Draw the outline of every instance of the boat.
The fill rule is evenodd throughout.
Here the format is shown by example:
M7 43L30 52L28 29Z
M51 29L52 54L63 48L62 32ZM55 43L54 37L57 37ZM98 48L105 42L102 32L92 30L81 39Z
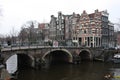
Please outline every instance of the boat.
M118 78L119 80L120 76L120 75L116 75L118 76L107 74L109 75L105 75L104 78L108 79L112 78L117 79Z
M114 76L114 78L120 78L120 74L119 76Z
M114 55L113 60L112 58L113 63L120 63L120 53L118 53Z

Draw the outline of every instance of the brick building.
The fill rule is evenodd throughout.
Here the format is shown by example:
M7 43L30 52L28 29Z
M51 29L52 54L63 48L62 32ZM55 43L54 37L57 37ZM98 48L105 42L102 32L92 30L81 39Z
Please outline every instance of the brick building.
M109 15L107 11L101 11L95 10L95 12L90 14L89 14L84 10L82 14L81 15L73 13L74 14L69 15L65 15L60 12L58 12L58 17L54 17L53 15L51 16L50 27L50 37L48 37L52 40L55 40L59 42L61 46L62 44L66 45L66 43L70 44L70 42L78 44L75 46L79 46L94 47L103 47L105 48L114 47L114 41L113 37L114 29L114 24L112 24L109 20Z
M61 46L65 44L65 21L62 13L60 12L58 12L58 17L56 23L57 21L56 32L56 39L59 43L60 47Z
M41 38L44 42L48 42L49 38L49 23L40 23L38 26L38 34L39 38Z
M49 39L52 40L56 40L56 31L57 21L56 23L57 19L54 15L51 15L51 17L49 29Z
M101 47L108 48L110 44L109 45L110 41L114 41L112 39L113 37L113 33L112 35L111 32L112 31L114 30L114 26L112 25L110 25L108 26L109 21L108 19L109 13L108 15L107 11L100 11L100 12L97 10L95 10L95 12L90 14L86 14L88 13L84 10L80 17L79 23L76 27L76 31L77 39L79 43L79 46L94 47ZM108 27L112 27L113 28L108 29L110 28ZM111 29L113 30L109 30ZM111 35L109 35L110 33ZM111 40L109 40L110 38Z
M49 39L53 41L57 41L59 44L59 46L65 46L67 41L68 43L70 39L71 41L72 39L72 15L65 15L61 13L63 12L58 12L58 17L54 17L54 15L51 16L50 26L49 33L50 31Z
M65 39L68 46L71 45L71 41L73 44L75 42L76 44L77 40L73 40L73 36L75 36L75 27L77 24L79 20L80 15L78 14L72 13L74 14L68 15L64 15L65 23Z

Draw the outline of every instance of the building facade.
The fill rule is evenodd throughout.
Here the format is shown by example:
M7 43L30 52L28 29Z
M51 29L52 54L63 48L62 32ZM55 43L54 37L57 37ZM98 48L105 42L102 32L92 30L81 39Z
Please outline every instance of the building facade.
M115 39L116 43L116 48L119 49L120 49L120 31L118 31L116 35L116 41Z
M77 37L79 44L79 46L94 47L100 47L101 45L101 35L102 37L101 32L101 13L97 11L94 12L96 13L89 14L88 15L86 11L83 11L83 12L80 17L79 23L76 27L76 32L78 39Z
M114 29L114 24L109 21L109 15L107 11L101 11L95 10L94 13L89 14L84 10L82 14L81 15L73 13L74 14L69 15L65 15L60 12L58 12L58 17L54 17L53 15L51 16L50 27L50 39L58 41L61 45L66 44L71 44L71 42L76 46L94 47L103 47L105 48L114 47L114 41L113 37Z
M38 40L41 40L42 43L47 43L49 40L49 27L50 27L49 23L40 23L38 27L38 32L37 32L40 39Z
M114 48L115 47L115 43L114 32L114 24L110 22L108 23L109 33L109 37L108 41L109 45L108 43L109 48Z
M53 15L51 15L51 17L49 29L49 39L52 40L56 40L56 30L57 22L57 18Z
M108 20L109 14L108 15L107 11L101 11L95 10L95 12L90 14L87 14L86 10L85 12L84 10L80 17L78 25L76 27L75 33L77 37L78 38L76 38L79 44L79 46L92 47L102 47L106 48L113 47L114 44L113 39L114 25L111 23L109 23L109 18Z
M72 41L72 16L70 15L65 15L61 13L63 12L58 12L58 17L54 17L52 14L50 24L50 30L49 28L50 32L49 30L50 34L50 37L49 35L50 40L55 41L57 41L60 47L61 46L66 46L66 44L72 44L68 42L70 42L71 39Z
M57 24L56 29L56 42L57 40L60 46L65 45L65 21L62 13L60 12L58 12Z

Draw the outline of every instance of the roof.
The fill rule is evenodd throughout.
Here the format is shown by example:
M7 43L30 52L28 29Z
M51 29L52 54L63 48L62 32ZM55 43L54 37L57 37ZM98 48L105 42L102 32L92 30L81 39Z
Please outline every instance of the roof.
M87 15L91 18L94 18L95 13L94 13Z

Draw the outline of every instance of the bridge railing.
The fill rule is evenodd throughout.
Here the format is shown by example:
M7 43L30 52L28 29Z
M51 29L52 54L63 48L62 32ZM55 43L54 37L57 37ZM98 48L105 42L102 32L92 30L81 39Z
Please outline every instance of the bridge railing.
M14 50L27 49L31 49L44 48L89 48L91 47L79 46L73 46L75 45L69 46L53 46L42 44L37 43L33 43L31 44L26 42L25 44L21 43L23 44L19 43L17 44L13 44L9 46L5 46L1 48L1 51L7 51Z
M59 49L66 48L83 48L85 47L75 46L55 46L57 47L51 46L44 46L34 45L30 45L28 46L13 46L3 47L2 46L1 51L7 51L14 50L27 49L31 49L44 48L61 48Z

